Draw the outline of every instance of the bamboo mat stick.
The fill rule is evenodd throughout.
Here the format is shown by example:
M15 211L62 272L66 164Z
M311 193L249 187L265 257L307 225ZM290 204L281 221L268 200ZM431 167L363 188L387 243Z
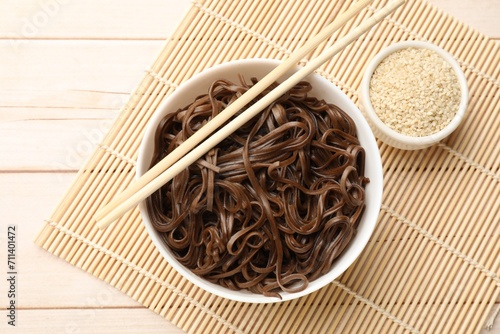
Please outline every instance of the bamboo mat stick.
M170 166L170 161L177 161L155 179L140 189L131 186L132 195L116 206L110 205L112 209L107 215L99 216L98 227L104 228L110 224L128 210L150 195L212 148L250 120L259 112L277 98L285 93L328 60L403 4L405 0L395 0L390 3L329 48L322 54L310 62L273 90L250 107L227 125L208 138L201 144L179 159L175 155L166 163ZM261 80L266 87L276 80L275 76L280 77L286 70L279 65L272 73L269 79L264 81L268 76ZM319 37L313 38L314 44L308 43L302 48L307 51L312 47L328 36L326 29L324 34L320 33ZM289 57L292 66L302 57L303 53L299 52ZM199 133L199 138L203 138L213 130L202 131L210 122L201 129L195 133L192 137ZM243 98L244 94L226 109L241 110L240 105L236 109L230 108ZM242 105L246 105L249 101L243 100ZM337 26L335 22L331 25ZM289 63L285 60L284 64Z
M375 253L379 254L378 258L373 259L375 262L371 265L375 272L371 273L365 271L359 274L360 277L371 277L364 282L369 284L358 288L356 284L361 281L355 277L352 278L353 289L364 295L370 296L374 302L380 305L397 305L398 303L394 304L394 299L392 303L386 300L390 297L393 299L400 295L399 291L402 287L391 282L404 282L408 276L409 271L398 271L397 273L385 272L380 268L395 267L398 262L410 260L409 258L399 256L401 251L405 249L400 249L397 242L386 242L389 240L409 240L416 232L406 227L404 228L394 228L386 229L386 233L391 233L380 240L380 246L384 246L384 253L381 253L378 249ZM418 177L405 177L400 187L406 189L415 189L410 184L406 183L413 179L418 179ZM407 264L400 268L407 268L412 266ZM403 168L408 169L407 163ZM426 157L431 157L434 155L430 154ZM389 307L387 311L392 311ZM414 262L415 258L410 259ZM391 224L397 224L396 221ZM394 218L390 218L391 222Z
M171 166L173 162L178 160L185 155L209 135L245 106L266 88L276 81L287 71L294 66L308 53L348 21L369 4L373 0L361 0L352 6L321 32L312 38L298 50L292 54L275 69L272 71L227 108L215 117L201 129L188 138L185 142L173 151L168 157L157 164L116 198L107 205L96 212L95 219L100 222L115 206L126 198L130 198L137 189L141 188L150 182L162 172ZM110 223L104 224L101 222L97 225L101 228L106 227ZM399 0L393 3L398 4L397 9L403 2ZM386 15L393 11L391 9Z
M315 18L315 22L318 24L310 25L298 25L297 32L292 34L291 36L297 36L296 38L292 38L289 42L285 47L291 50L297 49L304 36L314 36L320 32L330 16L331 11L327 10L327 6L331 4L327 1L325 2L318 2L308 13L303 11L298 15L307 15Z
M215 38L208 38L204 41L200 41L203 47L202 51L197 52L197 55L193 62L198 65L196 67L196 72L203 70L210 64L217 63L213 61L213 58L221 55L217 51L221 46L220 44L224 41L232 40L237 41L238 39L232 35L240 33L237 29L228 24L217 24L215 25L216 30L210 30L205 33L208 36L218 36ZM243 25L243 20L245 17L245 13L250 13L254 12L247 6L251 6L251 2L246 3L244 7L238 9L240 11L232 10L229 1L227 5L230 7L225 10L220 10L216 12L223 17L227 17L239 22ZM205 55L212 55L210 58ZM204 10L203 8L199 8L199 10Z
M433 250L435 246L426 239L416 235L419 240L412 243L414 245L410 251L416 254L424 254L422 258L427 258L429 251ZM413 192L431 194L440 193L437 191L429 191L429 189L423 188L422 190L420 183L412 182L413 183L409 188L413 189ZM418 224L420 219L419 215L421 211L411 210L405 213L404 211L400 214L411 218L414 223ZM405 259L404 263L395 264L404 268L412 268L416 272L426 272L429 270L421 270L421 267L416 267L414 262L410 263ZM423 174L418 174L411 177L412 180L427 179L434 177L427 175L432 171L429 169ZM405 195L401 202L401 206L404 207L404 203L410 203L414 200ZM394 293L402 297L407 298L409 286L406 286L403 295L400 292ZM424 160L421 165L426 165L435 164L435 161ZM429 154L428 156L440 157L444 157L444 155ZM411 293L421 293L422 291L417 290L413 289ZM424 201L421 205L421 207L432 207L432 205L426 206ZM415 235L416 232L411 229L407 231L411 231L411 235ZM425 275L421 275L416 279L424 279ZM395 280L400 282L401 278L396 277ZM393 298L390 303L397 302ZM417 266L422 266L422 263L418 263ZM392 293L388 293L388 295L392 295ZM416 286L420 285L415 283ZM425 265L431 265L430 263Z

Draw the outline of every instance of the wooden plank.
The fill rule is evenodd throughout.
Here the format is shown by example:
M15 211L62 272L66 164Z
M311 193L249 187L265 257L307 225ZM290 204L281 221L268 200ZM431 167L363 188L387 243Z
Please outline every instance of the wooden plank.
M71 118L71 112L80 108L97 111L104 110L118 110L128 99L130 92L117 92L109 90L87 90L75 88L50 88L50 85L55 82L72 84L72 79L66 78L47 77L42 80L48 87L44 89L35 90L21 85L22 80L30 81L29 75L20 73L18 80L19 84L10 86L0 92L1 100L0 104L1 119L19 119L23 113L23 108L33 114L37 112L37 109L45 109L38 112L39 116L52 114L55 117L65 116L67 112ZM138 78L143 74L143 70L137 69L132 69L128 72L131 77L134 73ZM123 89L129 89L124 85L128 82L130 86L132 81L124 80L122 82ZM127 67L133 67L132 63Z
M102 107L90 108L74 107L70 108L64 107L0 107L0 123L11 122L36 121L54 121L54 122L62 120L91 120L112 119L117 116L121 107L125 104L128 97L128 93L123 96L115 96L111 98L109 102L104 102ZM86 99L83 97L76 98L83 103ZM106 97L109 93L104 93ZM51 102L47 98L46 102Z
M429 2L468 25L476 29L491 38L500 39L500 30L497 23L500 16L500 4L498 0L482 0L468 1L446 0L429 0Z
M31 41L12 51L8 43L0 41L0 62L10 64L22 64L22 66L6 66L0 74L0 151L3 157L0 163L0 170L7 171L31 170L56 171L78 170L104 135L120 109L127 101L131 92L144 75L145 64L150 63L164 42L156 41L116 41L112 42L96 41L70 42L54 41Z
M2 67L0 74L0 107L18 107L117 108L127 100L128 96L140 82L146 68L154 59L165 43L161 41L28 41L13 48L8 41L0 41L0 64L10 64Z
M112 118L90 119L76 119L57 119L13 121L0 121L0 132L2 136L0 140L0 151L2 155L0 162L0 172L34 171L75 172L79 170L101 141L112 125Z
M93 0L84 1L62 0L2 0L0 4L0 38L16 41L20 39L155 39L162 40L174 30L190 6L190 1L176 1L152 0L132 1L110 0L105 1Z
M90 309L72 308L70 309L38 309L20 310L18 314L17 327L8 326L5 321L0 322L0 331L3 333L35 333L39 334L68 333L90 334L97 333L123 333L178 334L185 333L166 320L148 309L142 308L100 308Z
M25 0L21 1L11 0L5 0L0 3L0 39L6 39L15 42L21 39L163 39L174 31L183 15L190 6L190 1L158 0L146 0L138 2L111 0L106 1L92 0L82 2L67 0ZM495 22L500 15L500 7L497 0L456 1L452 0L429 0L433 4L487 35L496 38L500 38L500 33Z
M6 232L8 224L15 224L17 232L16 260L18 276L17 289L17 296L18 306L25 309L36 308L61 308L78 307L82 308L121 307L136 307L140 305L115 288L47 252L34 244L33 240L43 225L43 219L49 216L66 191L76 174L71 173L22 173L18 174L0 173L0 211L2 215L0 222L0 245L6 246ZM8 305L7 293L0 293L0 306ZM7 259L7 247L0 247L0 259ZM5 292L6 282L3 275L0 284L0 289ZM0 321L0 325L4 325L5 321ZM3 265L2 272L6 274Z

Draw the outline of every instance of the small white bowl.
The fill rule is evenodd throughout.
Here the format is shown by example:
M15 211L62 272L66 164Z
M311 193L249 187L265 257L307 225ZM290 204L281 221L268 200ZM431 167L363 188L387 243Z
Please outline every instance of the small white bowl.
M365 175L371 180L366 187L366 207L359 225L357 233L345 250L337 259L330 272L309 283L308 287L303 291L295 293L280 292L282 299L265 296L247 291L234 291L212 283L196 275L177 261L152 225L144 202L140 204L140 211L146 228L156 247L168 262L183 276L197 286L216 295L229 299L242 302L263 303L269 303L289 300L309 294L330 283L347 269L355 260L365 247L372 234L377 221L381 205L383 181L381 158L375 138L368 124L357 107L342 91L320 75L314 74L306 78L312 85L313 89L310 95L336 104L350 115L357 126L360 143L366 151L365 168ZM248 83L251 77L261 78L277 66L280 62L276 60L264 59L248 59L234 61L215 66L191 78L177 88L159 107L147 126L143 140L140 147L136 174L138 178L148 170L152 156L155 132L160 121L168 111L176 110L192 103L197 96L207 93L209 87L213 81L224 78L239 83L238 73L242 75ZM287 73L287 77L297 71L297 67Z
M360 108L366 117L376 137L387 144L400 149L410 150L423 149L439 142L451 134L458 126L465 116L468 103L468 87L466 78L458 63L451 55L441 48L431 43L418 41L406 41L391 45L380 52L371 60L366 69L363 76L359 91ZM454 117L449 124L439 131L430 135L420 137L405 135L394 130L380 120L372 105L369 92L371 79L374 72L378 65L388 56L396 51L410 47L417 48L424 48L429 49L437 53L449 63L458 77L461 93L461 98L458 109Z

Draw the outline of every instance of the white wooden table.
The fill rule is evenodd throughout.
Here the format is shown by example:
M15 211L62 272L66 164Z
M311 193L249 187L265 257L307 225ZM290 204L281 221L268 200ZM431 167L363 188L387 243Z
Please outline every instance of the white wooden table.
M191 2L184 0L85 0L0 0L0 307L3 311L0 317L0 333L182 333L176 327L105 283L53 256L33 244L33 239L62 197L80 167L102 137L130 93L140 81L144 70L154 59L189 7ZM435 4L459 19L500 42L500 0L430 0ZM17 254L16 263L18 274L16 293L18 310L15 328L7 325L6 308L9 302L7 294L7 228L9 224L17 224ZM500 333L500 319L497 319L492 330L483 333Z

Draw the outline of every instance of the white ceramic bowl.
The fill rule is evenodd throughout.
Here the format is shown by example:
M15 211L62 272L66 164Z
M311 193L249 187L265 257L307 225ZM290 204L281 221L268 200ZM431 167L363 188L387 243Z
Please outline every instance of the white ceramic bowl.
M360 87L359 92L360 108L366 117L375 135L382 141L396 148L409 150L422 149L437 143L450 135L458 126L465 116L468 103L468 90L467 81L464 74L456 60L448 53L441 48L431 43L418 41L406 41L391 45L380 52L371 60L366 69ZM370 82L373 73L382 60L392 53L399 50L409 48L409 47L430 49L438 54L450 64L457 75L460 86L461 94L461 98L459 106L455 116L450 123L441 130L433 134L427 136L417 137L405 135L394 130L380 120L371 103L369 92Z
M345 250L336 261L330 272L311 282L305 290L297 293L281 293L282 299L264 296L246 291L234 291L209 282L197 276L178 262L172 255L151 223L144 202L140 204L140 208L144 224L155 245L168 262L182 275L197 286L219 296L237 301L259 303L266 303L290 300L310 293L321 288L331 282L340 275L355 261L366 245L375 227L381 204L383 181L381 160L375 138L369 126L356 106L341 90L319 75L314 74L305 79L312 84L313 90L310 95L336 104L348 113L353 119L357 126L359 139L366 152L366 158L365 175L371 179L366 188L366 207L356 235ZM137 169L137 177L141 176L148 170L153 151L153 141L155 132L159 122L168 110L176 110L193 102L198 95L206 94L209 86L213 81L223 78L239 83L238 74L242 74L247 81L251 77L261 78L278 65L280 61L265 59L247 59L225 63L211 68L193 77L178 87L161 105L153 116L148 125L140 148ZM298 67L288 73L287 76L296 71Z

